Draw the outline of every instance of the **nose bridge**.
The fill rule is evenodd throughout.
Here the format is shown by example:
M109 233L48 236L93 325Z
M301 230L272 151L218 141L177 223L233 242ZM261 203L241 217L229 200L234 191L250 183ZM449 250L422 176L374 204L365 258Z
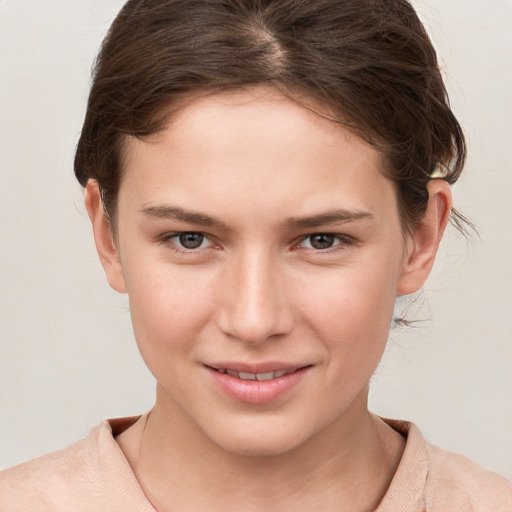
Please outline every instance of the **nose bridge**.
M274 336L286 334L290 327L290 319L287 307L279 262L272 256L271 251L252 247L246 250L238 256L231 267L226 285L227 297L222 315L223 319L223 330L228 334L246 343L256 344Z

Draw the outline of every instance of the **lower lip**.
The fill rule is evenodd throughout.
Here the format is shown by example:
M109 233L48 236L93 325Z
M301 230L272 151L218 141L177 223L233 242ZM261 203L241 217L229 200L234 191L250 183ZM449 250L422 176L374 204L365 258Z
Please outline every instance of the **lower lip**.
M249 380L245 380L208 368L209 371L218 387L228 396L237 401L253 404L264 404L272 402L283 396L298 384L304 377L307 371L311 367L304 367L284 376L266 381Z

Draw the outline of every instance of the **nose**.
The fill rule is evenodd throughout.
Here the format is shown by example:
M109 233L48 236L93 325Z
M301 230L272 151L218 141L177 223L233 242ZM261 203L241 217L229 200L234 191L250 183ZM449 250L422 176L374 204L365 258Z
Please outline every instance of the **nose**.
M249 345L258 345L265 341L286 335L291 331L293 321L291 308L287 298L284 275L280 268L279 262L273 261L271 256L260 251L249 251L246 255L242 256L230 266L229 270L225 276L226 280L222 285L224 291L219 318L220 329L227 335Z

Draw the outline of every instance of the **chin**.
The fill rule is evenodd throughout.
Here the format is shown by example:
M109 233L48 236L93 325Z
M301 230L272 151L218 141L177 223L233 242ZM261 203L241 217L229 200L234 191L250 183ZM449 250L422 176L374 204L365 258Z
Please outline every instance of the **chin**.
M283 455L297 448L307 441L309 437L303 432L294 432L289 425L276 425L271 422L265 422L265 425L258 425L255 420L244 427L234 428L225 427L218 431L204 432L211 441L224 451L236 456L253 457L270 457Z
M226 452L236 456L245 457L274 457L283 455L300 446L301 442L294 442L289 439L270 437L265 439L252 437L251 438L239 436L240 438L218 441L217 445Z

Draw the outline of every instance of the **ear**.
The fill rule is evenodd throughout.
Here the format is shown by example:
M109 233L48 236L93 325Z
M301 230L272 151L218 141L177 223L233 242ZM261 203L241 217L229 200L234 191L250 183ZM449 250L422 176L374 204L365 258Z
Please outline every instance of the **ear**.
M430 273L445 229L449 221L452 204L451 190L448 183L440 179L433 179L427 185L429 200L426 212L423 218L409 238L407 249L397 290L397 295L406 295L418 291L426 281Z
M85 205L92 224L96 247L102 265L106 274L108 282L113 289L121 293L126 293L127 289L122 269L121 262L112 231L111 224L105 213L97 181L93 180L89 180L85 188Z

